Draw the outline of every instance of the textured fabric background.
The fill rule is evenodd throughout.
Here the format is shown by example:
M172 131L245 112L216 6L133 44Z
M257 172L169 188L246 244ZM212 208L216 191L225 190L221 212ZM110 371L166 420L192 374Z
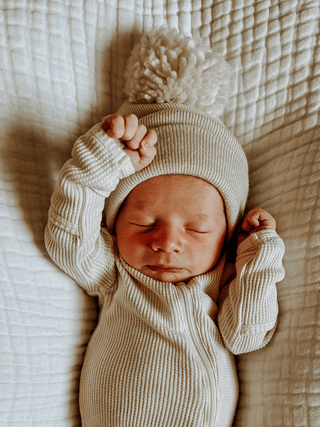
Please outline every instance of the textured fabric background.
M61 166L68 157L74 140L107 114L116 111L123 99L123 73L130 50L142 32L161 25L177 28L187 36L198 29L203 30L214 48L223 54L233 68L230 101L223 120L242 144L249 158L251 187L249 205L267 208L276 218L279 232L286 244L285 266L286 278L278 285L280 309L279 326L274 338L265 349L238 357L240 384L240 399L234 427L320 426L320 196L320 137L319 120L320 88L320 6L318 0L86 0L0 0L0 163L1 173L0 196L0 385L0 418L2 427L76 427L80 426L77 402L78 381L84 351L96 321L96 305L76 285L49 260L44 247L43 234L51 195Z

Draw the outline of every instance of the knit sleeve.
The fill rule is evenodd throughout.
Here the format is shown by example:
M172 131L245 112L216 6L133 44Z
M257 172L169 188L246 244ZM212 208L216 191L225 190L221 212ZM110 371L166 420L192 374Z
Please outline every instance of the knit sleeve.
M118 184L119 180L133 173L134 169L129 156L124 152L119 141L107 136L99 124L77 140L72 151L72 158L65 164L61 170L57 187L52 195L48 221L45 232L45 242L48 253L57 265L66 272L91 295L99 295L112 289L116 277L115 262L115 250L113 238L106 229L101 227L102 212L104 208L105 200Z
M227 295L221 304L218 316L218 326L226 347L234 354L240 354L256 350L263 347L270 341L276 328L278 312L277 294L276 283L284 279L284 269L282 265L282 260L284 253L284 243L274 230L262 230L251 235L239 245L236 263L236 276L230 283Z

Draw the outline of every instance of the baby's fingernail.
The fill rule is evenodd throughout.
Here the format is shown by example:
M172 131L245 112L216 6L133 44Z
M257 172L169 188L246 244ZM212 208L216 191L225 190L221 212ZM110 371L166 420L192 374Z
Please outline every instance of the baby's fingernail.
M145 142L142 143L142 147L145 151L148 147L148 144Z

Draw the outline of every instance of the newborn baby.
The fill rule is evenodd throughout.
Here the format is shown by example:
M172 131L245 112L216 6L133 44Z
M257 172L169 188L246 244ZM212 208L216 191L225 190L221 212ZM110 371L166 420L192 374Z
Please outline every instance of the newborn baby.
M241 223L248 192L248 170L245 155L238 141L212 113L224 97L227 66L219 56L216 61L190 38L186 39L177 33L161 31L144 37L129 59L129 101L124 103L117 114L108 116L76 141L71 158L62 169L57 187L52 197L45 237L46 247L52 259L92 296L98 297L100 312L97 326L87 348L80 381L80 413L83 427L169 427L231 426L237 404L238 386L234 355L259 349L267 344L275 331L278 312L276 285L284 276L282 261L285 246L275 230L275 221L268 213L260 209L249 212ZM214 95L210 106L204 93L199 102L193 102L198 89L189 98L179 85L188 73L194 73L193 83L208 71L213 74L218 67ZM231 239L239 222L243 227L238 239L237 257L235 263L230 262L228 255ZM101 226L101 219L107 197L106 226ZM210 108L204 112L202 103L204 98ZM188 78L187 91L194 89Z

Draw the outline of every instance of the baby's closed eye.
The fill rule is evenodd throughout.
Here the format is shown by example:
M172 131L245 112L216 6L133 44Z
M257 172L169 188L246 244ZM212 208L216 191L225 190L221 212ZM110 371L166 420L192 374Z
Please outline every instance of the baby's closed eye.
M189 228L191 227L187 228L186 227L186 231L189 231L200 234L207 234L212 232L212 230L207 230L195 228Z
M153 223L141 223L131 222L132 225L134 225L138 227L147 228L153 227L157 224Z

